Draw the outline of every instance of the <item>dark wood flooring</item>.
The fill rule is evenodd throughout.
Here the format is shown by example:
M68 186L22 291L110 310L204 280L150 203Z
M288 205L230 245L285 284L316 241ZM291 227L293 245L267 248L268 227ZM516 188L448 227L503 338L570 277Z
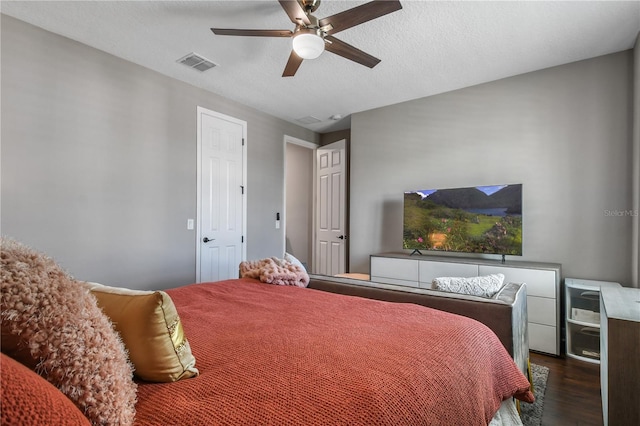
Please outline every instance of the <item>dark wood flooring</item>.
M544 400L544 408L542 420L542 426L570 426L574 425L587 426L602 426L603 422L601 398L600 393L600 365L590 363L567 357L559 358L538 354L532 352L529 357L532 363L549 367L549 375Z

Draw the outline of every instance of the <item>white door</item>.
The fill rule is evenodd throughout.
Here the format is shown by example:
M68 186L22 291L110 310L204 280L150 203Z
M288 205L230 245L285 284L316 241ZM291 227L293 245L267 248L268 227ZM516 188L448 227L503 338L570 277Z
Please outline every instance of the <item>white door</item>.
M246 226L245 188L246 172L246 122L198 107L198 127L197 131L198 145L198 230L196 277L197 282L219 281L238 277L239 264L246 256L244 233Z
M345 209L346 201L346 141L343 140L317 148L317 196L316 233L315 274L333 275L346 272L346 225L345 221L346 215Z

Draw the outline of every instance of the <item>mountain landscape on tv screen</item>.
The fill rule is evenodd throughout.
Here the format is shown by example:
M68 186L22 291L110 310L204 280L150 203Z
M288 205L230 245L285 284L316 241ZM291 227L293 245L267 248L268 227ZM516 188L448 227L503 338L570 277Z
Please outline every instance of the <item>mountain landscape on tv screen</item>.
M511 255L522 255L522 184L510 185L488 186L433 190L421 190L405 192L404 199L403 249L430 250Z

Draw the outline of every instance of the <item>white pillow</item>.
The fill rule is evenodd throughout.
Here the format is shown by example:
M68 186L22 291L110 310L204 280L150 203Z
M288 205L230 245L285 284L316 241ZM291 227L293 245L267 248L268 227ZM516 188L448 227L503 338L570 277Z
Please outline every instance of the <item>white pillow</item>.
M303 269L302 270L306 272L306 269L302 263L295 257L289 253L285 253L284 257L284 261L285 260L295 265L296 265Z
M432 282L434 288L438 290L457 293L491 298L502 288L505 278L503 274L493 274L489 275L468 278L460 277L441 277L435 278Z

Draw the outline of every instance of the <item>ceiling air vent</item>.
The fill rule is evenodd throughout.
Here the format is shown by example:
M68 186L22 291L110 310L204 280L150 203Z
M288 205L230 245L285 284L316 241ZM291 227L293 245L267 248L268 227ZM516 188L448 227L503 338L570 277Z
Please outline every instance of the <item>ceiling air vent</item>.
M322 120L312 116L308 116L304 117L296 119L296 121L297 121L303 124L312 124L321 122Z
M218 65L211 61L193 52L177 60L178 62L195 69L202 72L203 72Z

